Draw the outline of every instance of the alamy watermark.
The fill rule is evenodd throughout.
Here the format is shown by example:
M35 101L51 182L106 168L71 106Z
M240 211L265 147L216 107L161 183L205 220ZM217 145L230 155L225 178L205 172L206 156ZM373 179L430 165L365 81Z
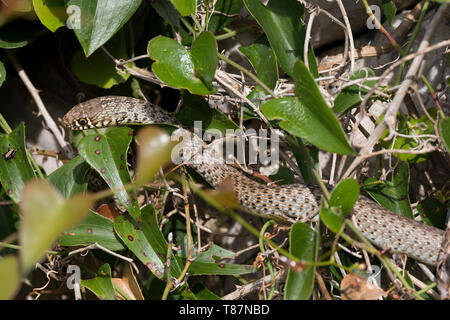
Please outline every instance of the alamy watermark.
M207 164L212 162L222 164L230 164L251 165L259 163L266 166L279 164L279 133L274 130L260 129L256 130L251 128L244 131L240 129L227 129L224 133L217 129L209 129L203 132L203 125L202 121L194 121L194 135L190 136L184 136L185 140L174 148L172 152L172 162L177 165L182 163L187 164L198 165L203 163ZM179 136L175 134L170 138L174 141L179 141Z
M381 9L379 6L375 5L370 5L369 8L371 9L374 16L377 20L377 21L381 21ZM375 29L379 29L379 26L373 21L372 17L369 16L367 19L366 24L367 28L371 30Z
M81 10L79 6L75 5L71 5L67 7L66 12L68 16L66 23L68 29L80 29L81 25Z

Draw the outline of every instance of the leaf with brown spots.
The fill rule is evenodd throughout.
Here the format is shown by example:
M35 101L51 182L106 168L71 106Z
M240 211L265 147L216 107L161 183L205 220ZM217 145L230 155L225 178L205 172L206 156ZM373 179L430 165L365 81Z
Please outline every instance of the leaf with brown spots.
M127 169L125 156L132 138L133 131L127 127L118 127L100 132L96 132L92 135L88 135L82 138L78 146L80 155L101 175L104 180L115 193L115 196L133 217L137 218L140 214L139 206L135 197L124 189L125 185L131 183L131 177Z

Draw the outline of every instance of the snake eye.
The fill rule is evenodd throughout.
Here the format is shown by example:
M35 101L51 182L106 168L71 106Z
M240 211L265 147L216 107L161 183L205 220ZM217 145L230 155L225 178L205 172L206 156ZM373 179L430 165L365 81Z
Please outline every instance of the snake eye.
M84 126L87 125L88 121L86 120L88 119L82 118L78 120L80 126Z

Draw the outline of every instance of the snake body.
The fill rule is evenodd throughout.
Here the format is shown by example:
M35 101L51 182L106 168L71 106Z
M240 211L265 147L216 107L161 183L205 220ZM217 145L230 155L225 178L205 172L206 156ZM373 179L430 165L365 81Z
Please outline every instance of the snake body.
M243 207L263 217L280 219L291 222L304 218L312 217L319 212L321 193L319 187L300 184L282 185L266 185L250 178L239 170L218 160L213 150L203 150L202 158L191 161L189 165L195 169L207 182L216 187L226 178L231 178L236 196ZM445 231L405 217L384 208L361 194L355 204L351 214L355 224L364 236L377 246L384 249L389 249L392 253L405 254L412 258L430 265L436 265ZM75 106L66 114L62 120L63 125L73 130L81 130L121 125L163 123L179 125L176 119L163 109L148 102L128 97L106 96L89 100ZM183 147L197 151L203 148L203 144L200 138L181 127L176 134L189 138L182 141Z

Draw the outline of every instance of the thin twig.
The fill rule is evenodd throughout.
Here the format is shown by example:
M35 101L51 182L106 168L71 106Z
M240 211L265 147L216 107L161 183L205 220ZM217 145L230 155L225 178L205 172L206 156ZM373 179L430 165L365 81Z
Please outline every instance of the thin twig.
M48 112L41 98L40 97L39 92L34 86L24 70L18 61L10 50L6 50L6 53L9 59L12 63L22 81L26 87L33 98L48 128L52 132L65 155L69 159L73 158L74 153L69 143L65 141L58 127L53 119Z

